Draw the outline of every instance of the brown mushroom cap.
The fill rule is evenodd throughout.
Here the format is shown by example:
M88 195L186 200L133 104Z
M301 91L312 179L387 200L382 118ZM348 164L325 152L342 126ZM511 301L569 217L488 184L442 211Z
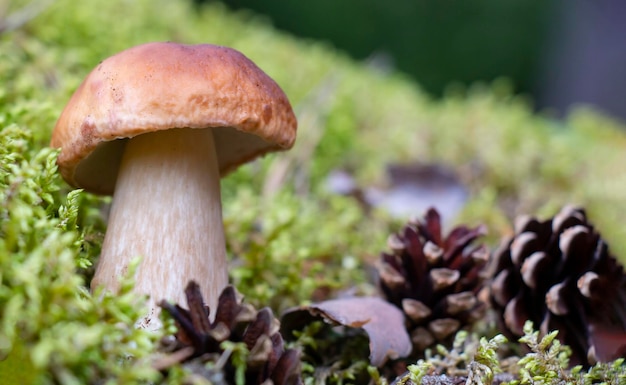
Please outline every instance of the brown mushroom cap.
M87 77L73 95L58 120L52 135L51 146L62 149L57 161L61 174L68 183L95 193L111 194L114 188L125 140L118 140L150 132L175 128L214 128L214 138L221 176L245 162L270 151L290 148L295 141L297 122L287 97L277 84L244 55L233 49L208 44L188 45L167 42L145 44L128 49L101 62Z

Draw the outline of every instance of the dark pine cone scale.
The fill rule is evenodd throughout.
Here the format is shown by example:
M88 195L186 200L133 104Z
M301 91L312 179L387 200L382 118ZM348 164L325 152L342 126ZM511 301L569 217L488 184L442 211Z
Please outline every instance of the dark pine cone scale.
M205 306L198 284L192 281L185 289L189 310L163 301L159 305L172 316L178 328L175 338L175 343L169 348L182 364L213 361L217 362L225 353L221 346L223 341L244 342L249 352L246 363L245 384L259 384L290 385L301 384L299 352L293 349L285 349L278 323L269 307L256 311L251 305L243 304L233 286L228 286L221 293L213 322L209 319L209 308ZM234 384L234 367L228 359L223 368L223 372L218 377L224 379L226 384Z
M513 337L522 336L524 323L529 319L544 334L553 330L559 330L559 339L572 349L572 364L592 364L597 361L612 360L626 353L626 278L623 267L609 253L607 244L588 221L584 209L569 206L564 208L552 219L541 221L529 216L518 217L515 226L515 234L504 241L494 253L495 277L490 285L490 296L493 307L500 312L503 330Z
M403 310L408 320L407 327L412 339L415 354L436 343L447 343L457 331L483 317L487 305L478 299L478 294L485 280L484 271L490 253L484 245L473 245L476 239L486 233L484 225L473 228L462 226L454 227L445 238L443 235L440 215L433 207L427 211L423 220L411 221L398 233L390 236L387 243L392 252L382 253L379 269L381 289L387 300Z

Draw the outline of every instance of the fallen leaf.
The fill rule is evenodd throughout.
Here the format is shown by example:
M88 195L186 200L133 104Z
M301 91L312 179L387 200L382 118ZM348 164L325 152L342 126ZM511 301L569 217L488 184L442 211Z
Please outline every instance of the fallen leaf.
M369 358L372 365L379 366L383 365L388 358L394 359L408 356L411 352L412 346L410 338L406 330L404 316L401 310L395 306L377 297L351 297L331 300L287 310L282 318L298 319L300 324L307 318L303 312L315 317L321 317L327 322L354 328L362 328L368 334L370 353ZM285 325L295 323L282 321Z

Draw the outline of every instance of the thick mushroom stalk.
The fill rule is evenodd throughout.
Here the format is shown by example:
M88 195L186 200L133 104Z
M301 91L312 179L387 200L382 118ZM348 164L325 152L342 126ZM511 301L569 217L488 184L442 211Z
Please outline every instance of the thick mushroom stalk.
M150 294L149 302L150 312L140 325L152 330L160 327L156 303L164 299L184 304L184 287L191 279L199 282L208 305L214 310L220 292L228 283L219 183L220 178L211 129L173 129L135 136L127 142L118 176L106 234L101 254L92 283L92 288L99 286L115 290L133 258L140 257L141 263L135 276L137 293Z

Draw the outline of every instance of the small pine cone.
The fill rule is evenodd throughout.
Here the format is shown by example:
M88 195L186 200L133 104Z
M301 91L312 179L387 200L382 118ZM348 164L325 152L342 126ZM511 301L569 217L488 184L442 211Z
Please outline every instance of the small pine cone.
M485 279L483 272L490 254L484 245L473 245L475 239L485 234L486 230L484 226L473 228L459 226L450 231L447 237L442 236L440 214L432 207L426 213L423 221L411 221L397 234L390 235L387 246L393 251L389 253L382 253L379 269L381 289L387 300L403 310L407 319L407 328L411 336L415 354L436 343L448 343L457 331L483 317L487 305L478 299L478 294Z
M235 368L221 346L223 341L244 342L249 352L247 357L245 379L245 384L259 384L290 385L301 384L299 352L293 349L285 349L278 323L269 307L257 311L250 305L242 304L240 297L232 286L227 287L221 292L213 323L209 318L209 309L204 304L198 283L191 281L185 289L189 310L163 301L159 305L172 316L178 328L174 342L169 342L170 359L166 360L167 364L156 365L165 368L177 363L188 364L190 368L205 368L204 362L214 361L219 372L208 372L204 369L193 371L205 376L213 383L234 384Z
M528 319L544 334L553 330L559 330L559 339L572 349L571 364L592 364L598 360L612 360L625 353L626 341L626 278L623 267L609 253L607 245L587 219L585 212L579 208L569 206L562 209L554 218L543 221L527 216L519 217L516 221L514 235L504 241L494 253L493 260L495 267L494 278L490 284L490 297L493 307L500 312L501 327L512 337L523 336L523 325ZM607 337L607 333L612 334L614 338Z

